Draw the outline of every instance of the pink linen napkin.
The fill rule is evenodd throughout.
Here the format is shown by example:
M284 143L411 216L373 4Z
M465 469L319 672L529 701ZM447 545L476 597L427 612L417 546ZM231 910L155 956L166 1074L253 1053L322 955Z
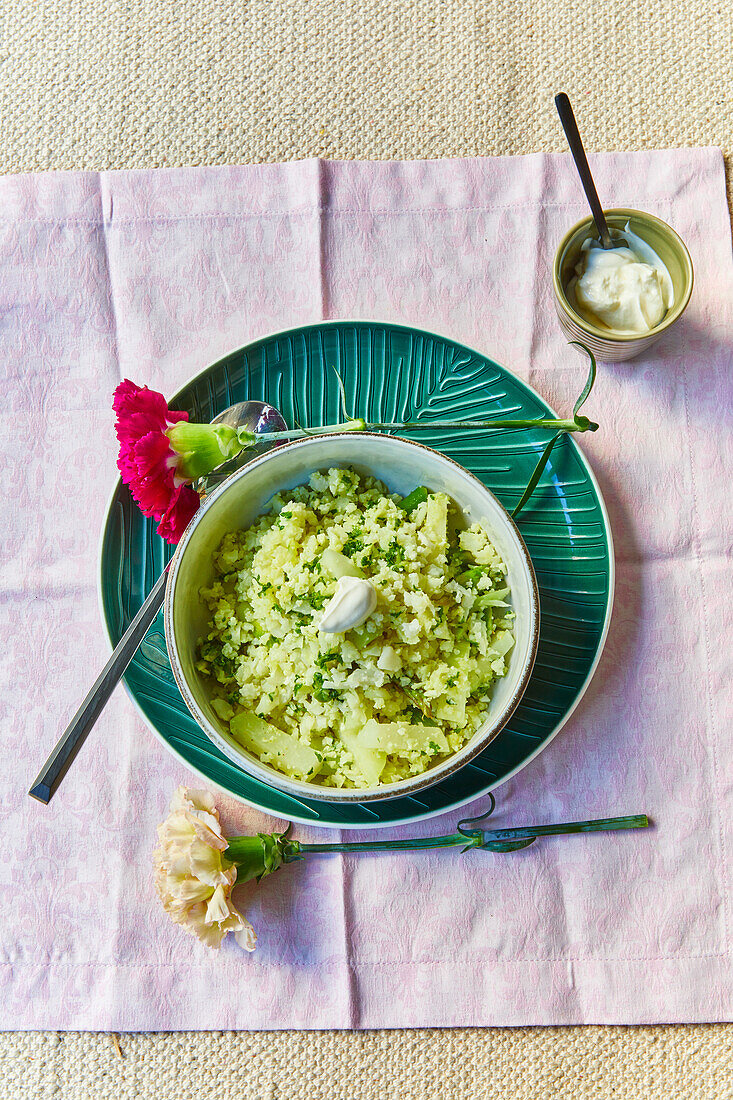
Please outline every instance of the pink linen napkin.
M260 938L251 957L228 941L217 955L170 924L153 892L150 859L156 829L177 783L200 784L154 739L119 688L56 798L46 809L25 796L29 783L107 655L95 590L99 531L116 474L111 392L124 375L170 394L193 373L240 344L281 328L332 317L392 319L443 332L494 357L534 385L554 406L565 409L578 391L579 361L555 324L549 275L555 244L586 211L571 163L565 156L415 163L319 163L6 178L0 181L0 358L4 375L2 551L0 597L3 633L1 701L0 1026L7 1029L366 1028L416 1026L733 1020L728 880L733 814L733 748L730 735L731 370L733 366L733 267L722 158L716 149L597 155L592 164L605 205L647 209L673 224L690 247L697 275L693 301L678 330L633 364L603 365L588 410L602 430L581 440L606 496L616 546L617 596L607 648L589 693L558 739L498 793L497 826L647 812L656 824L647 832L547 840L512 855L428 853L318 859L282 870L253 891L248 911ZM221 795L219 800L228 832L275 828L280 824ZM394 832L426 835L454 828L456 815Z

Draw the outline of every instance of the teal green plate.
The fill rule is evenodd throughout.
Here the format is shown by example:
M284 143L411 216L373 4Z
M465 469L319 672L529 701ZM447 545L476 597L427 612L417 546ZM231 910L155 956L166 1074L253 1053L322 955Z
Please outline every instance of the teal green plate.
M443 813L478 797L507 780L542 750L565 722L584 693L597 664L607 631L613 595L613 555L607 515L597 483L575 442L567 436L556 446L542 483L518 521L535 566L541 597L541 632L537 660L528 689L507 726L481 755L448 779L413 797L341 806L312 799L291 798L248 776L215 748L189 714L175 684L168 660L161 613L125 674L126 687L146 722L187 766L226 792L275 816L319 826L361 828L396 825ZM448 339L404 326L363 322L331 322L290 330L252 343L207 368L170 400L171 407L188 411L194 421L207 421L231 403L253 397L275 404L289 423L313 426L340 420L337 368L352 403L351 414L373 421L422 420L426 428L409 436L444 451L483 480L509 509L517 500L549 436L540 431L450 433L430 431L431 420L451 418L534 417L554 414L533 390L489 358ZM134 505L126 487L119 482L112 497L103 534L101 554L101 604L111 643L116 644L173 552ZM579 381L586 367L579 362Z

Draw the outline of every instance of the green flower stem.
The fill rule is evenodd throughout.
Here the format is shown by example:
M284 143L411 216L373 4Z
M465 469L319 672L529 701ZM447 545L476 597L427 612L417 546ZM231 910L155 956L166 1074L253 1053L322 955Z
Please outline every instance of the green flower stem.
M291 842L292 846L297 849L296 858L313 853L344 852L354 853L370 851L389 851L434 849L448 847L465 846L473 847L478 846L477 840L471 839L460 833L448 835L400 840L354 842L338 842L319 844L302 844L298 842Z
M623 830L648 827L650 823L646 815L629 816L537 826L489 830L468 827L453 834L400 840L349 842L303 843L289 839L287 834L262 834L230 838L224 856L239 867L238 882L261 877L272 872L282 865L301 859L310 854L379 852L384 851L411 851L455 847L459 847L464 851L474 848L503 853L515 851L528 846L540 837L603 831Z
M455 834L424 838L389 841L337 842L329 844L301 844L297 842L288 842L298 850L294 858L310 853L406 850L416 850L462 846L463 850L470 848L479 848L496 851L510 851L517 847L523 847L540 837L599 831L611 831L647 827L650 821L646 815L631 816L556 824L552 825L489 830L468 828Z
M580 423L574 419L539 418L541 419L499 419L459 421L454 420L442 421L423 421L400 423L385 423L371 425L376 430L440 430L463 429L475 430L506 429L524 429L529 428L575 432L596 431L599 425L592 422Z
M579 412L591 391L596 377L596 362L591 350L573 340L589 357L589 370L585 385L574 405L572 418L483 419L479 420L429 420L398 422L369 422L362 418L346 417L344 422L326 425L316 428L300 428L278 432L268 433L268 440L276 442L298 439L317 434L334 434L359 431L407 432L417 430L511 430L537 429L563 433L594 431L600 426ZM240 441L243 449L253 445L256 440L250 432L240 432ZM548 445L538 467L537 478L546 465L552 445ZM342 397L342 407L345 403L345 392L342 380L337 373Z
M325 425L317 428L307 429L302 428L268 433L267 439L274 442L289 441L319 434L336 434L359 431L378 432L398 432L426 430L449 430L538 429L567 432L597 431L599 425L590 421L579 422L574 419L563 419L544 418L540 419L474 420L464 421L454 420L403 422L369 422L362 419L350 420L342 423ZM243 442L244 447L251 445L248 439Z

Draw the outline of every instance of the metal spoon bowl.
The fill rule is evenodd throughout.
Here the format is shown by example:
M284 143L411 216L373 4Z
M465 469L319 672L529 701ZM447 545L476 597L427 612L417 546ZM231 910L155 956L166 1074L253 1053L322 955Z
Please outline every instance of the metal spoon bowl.
M45 804L50 801L105 706L111 694L140 646L163 604L167 579L167 566L158 579L112 653L107 663L54 748L29 790L30 796ZM279 444L267 441L268 433L286 430L287 426L277 408L260 401L251 400L232 405L214 418L211 423L225 423L235 428L244 428L262 437L253 447L223 464L194 484L194 488L204 497L236 470Z

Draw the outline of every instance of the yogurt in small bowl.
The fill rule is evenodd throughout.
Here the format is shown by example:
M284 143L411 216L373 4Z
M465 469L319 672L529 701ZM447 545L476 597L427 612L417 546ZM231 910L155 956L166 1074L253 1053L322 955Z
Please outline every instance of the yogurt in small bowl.
M604 212L615 243L612 249L603 249L598 241L594 221L589 217L570 229L557 250L553 270L553 285L556 309L561 327L569 339L583 342L601 360L618 361L631 359L651 347L682 315L690 299L694 279L691 259L683 242L671 227L653 215L628 209L613 209Z

